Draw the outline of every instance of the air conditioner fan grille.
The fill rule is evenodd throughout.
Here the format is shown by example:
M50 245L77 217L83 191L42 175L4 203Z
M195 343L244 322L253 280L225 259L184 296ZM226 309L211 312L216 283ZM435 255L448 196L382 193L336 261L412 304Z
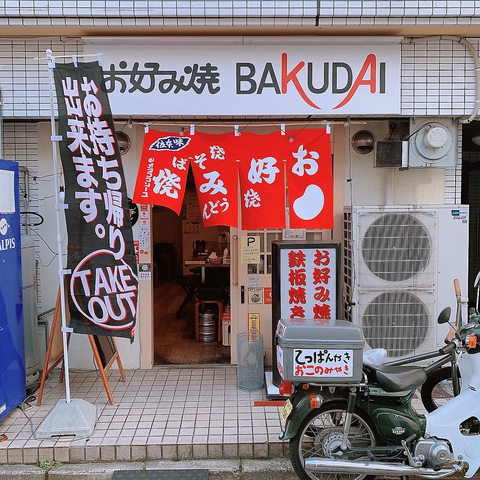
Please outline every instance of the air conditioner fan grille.
M406 213L388 213L382 215L373 222L366 231L362 241L362 254L366 265L371 272L382 280L393 282L404 281L412 278L424 270L430 261L431 243L430 237L424 225L413 215Z
M426 339L429 332L429 319L428 310L421 300L410 292L400 291L382 292L369 303L362 318L362 328L366 342L372 348L383 348L387 350L389 357L398 357L412 354L419 349Z

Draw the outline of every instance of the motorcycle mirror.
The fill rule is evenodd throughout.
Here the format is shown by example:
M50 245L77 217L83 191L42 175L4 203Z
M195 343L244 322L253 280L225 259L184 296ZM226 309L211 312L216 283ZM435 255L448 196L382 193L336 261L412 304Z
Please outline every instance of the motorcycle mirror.
M444 308L440 313L437 320L438 324L441 324L448 323L450 319L451 313L451 308L452 307L448 306Z

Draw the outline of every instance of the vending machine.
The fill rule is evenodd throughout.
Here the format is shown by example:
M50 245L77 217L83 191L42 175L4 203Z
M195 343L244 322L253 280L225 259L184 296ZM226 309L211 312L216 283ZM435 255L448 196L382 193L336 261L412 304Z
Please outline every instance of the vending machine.
M17 162L0 160L0 280L0 334L0 422L26 398L26 381L22 292L21 241L20 228L19 193L19 171Z

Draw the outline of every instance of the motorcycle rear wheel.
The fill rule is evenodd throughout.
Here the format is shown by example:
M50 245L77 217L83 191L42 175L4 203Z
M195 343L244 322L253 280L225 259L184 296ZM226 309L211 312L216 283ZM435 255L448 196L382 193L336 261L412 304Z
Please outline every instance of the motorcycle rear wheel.
M298 477L303 480L360 480L365 479L372 480L375 476L345 474L307 471L304 465L304 460L310 457L334 458L333 452L339 445L343 438L343 427L346 416L346 403L337 403L333 404L327 404L311 412L303 421L295 437L290 440L289 450L291 463ZM363 448L376 445L375 431L370 421L362 411L356 409L353 415L348 440L350 446ZM368 461L368 458L359 458L358 461Z
M426 381L421 387L421 397L423 405L428 412L432 412L440 406L451 400L454 396L451 367L449 366L435 370L429 374ZM460 380L460 386L461 384L461 378Z

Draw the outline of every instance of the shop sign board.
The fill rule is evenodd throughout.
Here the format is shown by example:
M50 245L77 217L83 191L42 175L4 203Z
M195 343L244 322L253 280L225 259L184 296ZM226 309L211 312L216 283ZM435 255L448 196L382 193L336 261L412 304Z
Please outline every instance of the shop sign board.
M337 261L335 248L317 246L313 248L300 245L281 249L279 259L281 275L279 295L280 313L280 318L285 318L301 320L307 318L316 320L320 323L327 323L331 320L337 318L337 270L336 265Z
M349 41L330 44L272 44L268 45L236 44L148 44L140 45L138 39L129 43L112 40L98 44L92 39L86 39L85 51L92 54L101 53L104 71L103 87L109 96L113 112L118 115L290 115L305 115L400 114L401 48L399 42L363 44L361 38L352 37Z
M272 332L276 332L278 322L282 319L286 319L294 324L301 324L308 320L320 328L330 324L341 318L340 283L340 242L317 242L301 241L297 242L275 241L272 245ZM274 347L273 352L273 383L278 386L280 378L278 371L275 367L276 363ZM273 333L273 345L276 345L275 333Z

